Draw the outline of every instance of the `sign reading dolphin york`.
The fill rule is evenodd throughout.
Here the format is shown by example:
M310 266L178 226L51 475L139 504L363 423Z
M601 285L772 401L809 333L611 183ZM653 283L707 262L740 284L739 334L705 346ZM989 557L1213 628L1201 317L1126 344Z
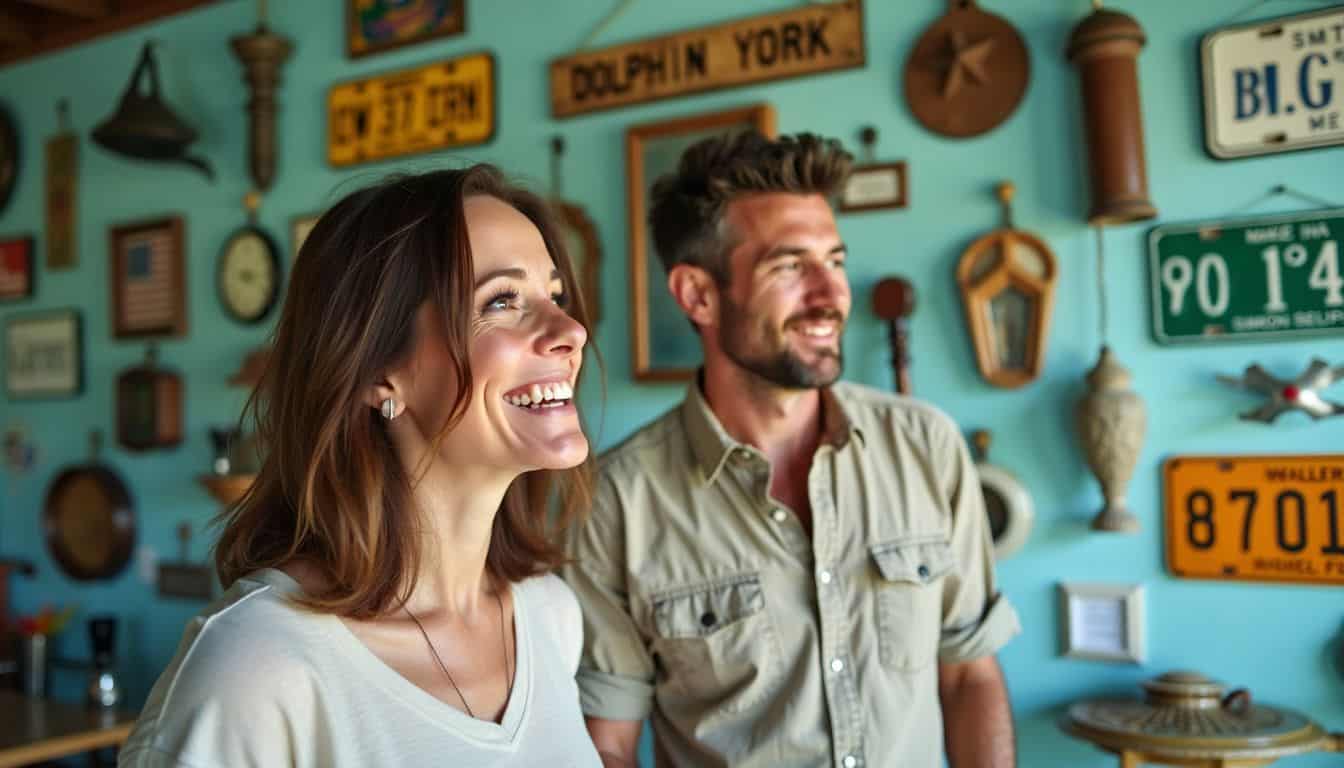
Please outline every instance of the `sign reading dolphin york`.
M552 61L550 68L552 113L557 118L705 91L835 70L863 67L865 60L861 0L817 4L577 54Z

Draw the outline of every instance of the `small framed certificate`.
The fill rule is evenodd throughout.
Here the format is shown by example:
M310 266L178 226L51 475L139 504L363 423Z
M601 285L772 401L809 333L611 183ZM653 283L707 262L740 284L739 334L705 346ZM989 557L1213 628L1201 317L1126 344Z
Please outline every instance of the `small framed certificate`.
M854 167L840 197L837 209L843 213L890 209L902 209L908 207L907 184L907 167L904 160L890 163L859 165Z
M1144 590L1142 585L1124 585L1061 583L1059 589L1061 604L1061 640L1063 655L1081 659L1141 663L1146 660L1144 613Z

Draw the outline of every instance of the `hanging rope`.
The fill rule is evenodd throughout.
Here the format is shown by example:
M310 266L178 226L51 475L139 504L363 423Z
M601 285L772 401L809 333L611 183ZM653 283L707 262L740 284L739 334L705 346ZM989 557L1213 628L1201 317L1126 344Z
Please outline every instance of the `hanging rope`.
M596 25L578 46L578 50L588 49L600 35L618 18L622 15L633 5L636 0L621 0L621 3Z
M1316 206L1325 208L1334 207L1341 207L1340 204L1287 186L1282 183L1271 187L1266 193L1231 211L1230 214L1238 214L1255 207L1269 200L1279 196L1295 197Z
M1251 4L1224 20L1221 24L1226 24L1247 15L1261 6L1276 0L1255 0ZM1302 2L1314 4L1324 4L1334 2L1337 0L1294 0L1297 2Z
M1103 229L1100 225L1095 228L1096 238L1096 263L1097 294L1099 317L1099 333L1103 347L1108 346L1108 310L1105 286L1105 275L1104 244Z

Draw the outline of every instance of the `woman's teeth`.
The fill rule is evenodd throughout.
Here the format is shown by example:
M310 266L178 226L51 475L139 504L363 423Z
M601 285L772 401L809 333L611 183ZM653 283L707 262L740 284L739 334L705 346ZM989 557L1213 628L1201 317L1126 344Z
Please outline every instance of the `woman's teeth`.
M512 405L533 409L560 407L567 404L573 397L572 387L567 383L561 382L552 384L540 385L536 384L519 394L507 395L503 398Z

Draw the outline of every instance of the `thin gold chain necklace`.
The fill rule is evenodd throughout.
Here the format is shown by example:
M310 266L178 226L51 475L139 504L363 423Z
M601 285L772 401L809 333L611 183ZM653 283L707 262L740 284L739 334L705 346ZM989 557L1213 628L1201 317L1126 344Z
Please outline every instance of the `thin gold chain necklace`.
M403 603L402 608L416 625L425 641L434 659L458 695L469 716L475 717L474 713L437 651L421 622ZM504 612L500 595L497 590L495 595L499 611L501 636L507 680L506 689L506 706L512 697L513 683L513 675L510 663L505 627Z

